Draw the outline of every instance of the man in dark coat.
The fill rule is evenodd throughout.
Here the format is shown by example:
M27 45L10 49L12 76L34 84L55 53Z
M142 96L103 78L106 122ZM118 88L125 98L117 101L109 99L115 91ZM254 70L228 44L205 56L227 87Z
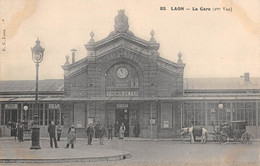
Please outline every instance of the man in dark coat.
M93 136L94 134L94 129L92 124L90 124L90 125L87 129L86 131L88 139L88 145L91 145Z
M114 130L115 136L116 138L119 134L120 125L118 121L117 120L114 126Z
M107 128L108 132L108 139L112 139L111 140L113 139L112 134L112 129L113 127L111 123L109 123Z
M140 131L140 126L138 122L137 121L134 127L133 132L135 135L135 137L139 137Z
M103 143L105 132L105 127L104 129L103 125L100 124L100 128L98 130L98 135L100 143L100 145L105 145Z
M58 148L56 138L56 127L54 121L51 121L51 123L48 128L48 132L50 137L50 147L53 148L53 143L52 138L54 141L55 148Z
M24 140L23 139L24 131L24 127L22 123L20 122L19 121L18 128L18 138L19 142L23 142Z
M98 123L94 126L95 132L95 138L98 138L98 131L100 127L100 122L98 120Z

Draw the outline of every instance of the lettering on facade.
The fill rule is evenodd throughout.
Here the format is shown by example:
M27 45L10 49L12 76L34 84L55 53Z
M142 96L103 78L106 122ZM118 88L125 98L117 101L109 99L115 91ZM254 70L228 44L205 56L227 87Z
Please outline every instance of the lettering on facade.
M139 96L139 92L137 91L107 91L106 95L109 96Z
M58 104L49 104L49 109L59 109L60 107L60 105Z
M5 109L17 109L18 108L17 104L5 104Z
M128 106L128 104L117 104L117 108L127 108Z

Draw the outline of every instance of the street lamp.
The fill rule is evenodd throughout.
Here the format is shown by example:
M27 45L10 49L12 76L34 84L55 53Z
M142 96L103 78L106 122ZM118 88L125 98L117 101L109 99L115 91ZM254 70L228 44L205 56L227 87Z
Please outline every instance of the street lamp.
M40 130L38 118L39 118L38 99L38 77L39 63L43 60L44 52L44 48L41 47L40 44L39 38L38 37L35 45L32 49L31 47L32 55L32 59L33 61L36 65L36 80L35 103L35 107L33 119L32 134L31 138L32 140L32 144L30 148L31 149L41 149L39 144Z
M221 101L220 102L218 105L218 108L221 109L223 108L223 105Z
M27 114L28 106L26 105L24 105L23 108L25 111L25 122L27 122Z

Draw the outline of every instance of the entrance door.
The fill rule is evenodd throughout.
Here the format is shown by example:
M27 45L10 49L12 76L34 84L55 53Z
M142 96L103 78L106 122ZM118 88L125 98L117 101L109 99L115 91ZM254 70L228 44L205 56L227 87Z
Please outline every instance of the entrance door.
M11 112L11 121L13 122L17 122L17 110L10 110Z
M123 122L126 128L126 130L124 136L128 137L129 135L129 110L127 109L117 109L116 112L116 121L118 121L120 125L121 125Z

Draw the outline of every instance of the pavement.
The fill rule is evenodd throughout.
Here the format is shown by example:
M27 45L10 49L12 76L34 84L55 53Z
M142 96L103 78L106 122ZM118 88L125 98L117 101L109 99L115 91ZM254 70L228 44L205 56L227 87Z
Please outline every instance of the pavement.
M31 141L26 139L23 143L10 137L2 137L0 140L0 163L56 163L79 162L83 162L106 161L111 161L127 159L131 158L131 154L125 151L112 149L105 145L99 145L99 140L94 138L92 145L86 145L86 139L78 139L75 144L73 150L71 147L65 148L67 142L65 138L63 138L57 142L59 148L50 148L49 138L41 138L40 145L41 149L35 150L30 149L31 145Z
M256 139L254 144L249 145L238 142L231 142L225 145L210 141L206 144L201 144L198 142L190 145L189 138L179 139L161 139L135 138L129 137L119 141L117 137L112 140L107 140L105 137L104 145L99 145L98 139L94 139L92 145L86 145L86 138L77 138L76 144L74 149L65 149L66 142L66 138L63 138L58 144L59 148L49 148L49 138L41 138L40 142L41 150L30 150L31 141L19 142L10 137L2 137L0 140L0 165L12 164L27 165L41 164L46 165L73 165L86 165L83 163L88 162L88 165L146 165L206 165L234 165L238 166L243 165L259 165L259 139Z

